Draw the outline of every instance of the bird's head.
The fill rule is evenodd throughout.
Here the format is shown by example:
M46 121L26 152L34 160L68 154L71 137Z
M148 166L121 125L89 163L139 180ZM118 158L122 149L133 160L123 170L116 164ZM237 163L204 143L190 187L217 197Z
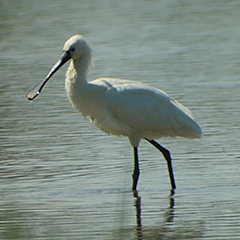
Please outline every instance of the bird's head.
M75 35L65 42L63 49L63 53L61 57L58 61L53 67L48 74L45 79L41 81L32 89L31 89L27 95L28 100L32 100L39 95L42 89L47 82L53 75L59 69L68 61L71 59L73 60L74 64L78 64L80 65L82 64L85 69L84 70L84 71L88 70L89 66L91 63L91 49L87 41L80 35ZM84 61L79 61L82 60Z
M77 60L83 58L83 56L88 55L91 53L91 49L89 46L88 42L80 35L75 35L65 42L63 49L63 55L67 55L69 59L72 58L73 60Z

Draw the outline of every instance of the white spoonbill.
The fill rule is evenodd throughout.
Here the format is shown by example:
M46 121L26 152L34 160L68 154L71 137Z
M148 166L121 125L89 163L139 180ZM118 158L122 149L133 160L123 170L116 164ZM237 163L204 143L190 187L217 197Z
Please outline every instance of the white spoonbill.
M172 166L170 152L159 144L154 140L163 137L168 136L173 137L177 136L191 138L200 138L202 132L200 127L196 122L190 110L178 102L173 100L163 91L140 82L110 78L100 78L87 83L87 73L91 64L92 56L92 52L88 42L80 35L74 35L64 44L63 53L60 59L54 66L44 80L40 82L28 93L27 98L31 100L38 96L46 83L59 68L71 58L71 61L66 74L65 85L66 91L69 99L75 109L82 113L83 116L89 116L92 122L105 133L121 136L127 136L134 150L134 161L133 182L132 189L136 191L140 170L139 172L138 149L140 139L145 139L159 150L163 155L167 162L172 190L176 188Z

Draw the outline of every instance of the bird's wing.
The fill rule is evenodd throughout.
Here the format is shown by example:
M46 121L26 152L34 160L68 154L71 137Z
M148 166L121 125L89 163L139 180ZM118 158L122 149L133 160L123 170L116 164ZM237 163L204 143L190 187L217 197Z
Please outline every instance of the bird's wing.
M115 82L115 84L106 91L105 100L105 107L110 114L115 118L119 120L123 123L137 130L144 131L158 131L160 136L186 136L190 137L191 134L186 132L197 131L198 126L195 122L191 112L181 104L173 100L164 92L160 90L138 82ZM197 138L198 133L194 134Z

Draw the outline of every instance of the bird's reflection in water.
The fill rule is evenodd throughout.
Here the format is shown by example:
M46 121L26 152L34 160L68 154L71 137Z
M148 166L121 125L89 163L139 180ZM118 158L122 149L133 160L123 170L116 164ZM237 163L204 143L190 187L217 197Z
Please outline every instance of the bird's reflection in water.
M138 194L137 190L133 190L133 196L137 199L135 200L136 214L136 219L137 225L136 230L138 239L141 240L142 238L142 231L141 216L141 197L138 196Z
M169 206L166 212L165 213L165 221L168 222L173 222L174 218L174 207L175 203L174 196L175 193L174 190L171 190L169 197Z
M138 240L142 240L143 238L142 230L141 215L141 197L138 196L138 192L135 190L133 190L133 195L135 198L135 205L134 205L136 208L136 221L137 225L136 228L137 238ZM165 218L165 222L173 222L174 220L174 207L175 203L174 198L174 194L175 194L174 190L171 190L169 197L169 206L164 214Z

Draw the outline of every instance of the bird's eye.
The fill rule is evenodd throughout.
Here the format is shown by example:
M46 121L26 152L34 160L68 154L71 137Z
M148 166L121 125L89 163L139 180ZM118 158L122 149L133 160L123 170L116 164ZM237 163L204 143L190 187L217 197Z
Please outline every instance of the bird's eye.
M74 52L75 50L75 48L73 48L69 50L71 51L69 52Z

